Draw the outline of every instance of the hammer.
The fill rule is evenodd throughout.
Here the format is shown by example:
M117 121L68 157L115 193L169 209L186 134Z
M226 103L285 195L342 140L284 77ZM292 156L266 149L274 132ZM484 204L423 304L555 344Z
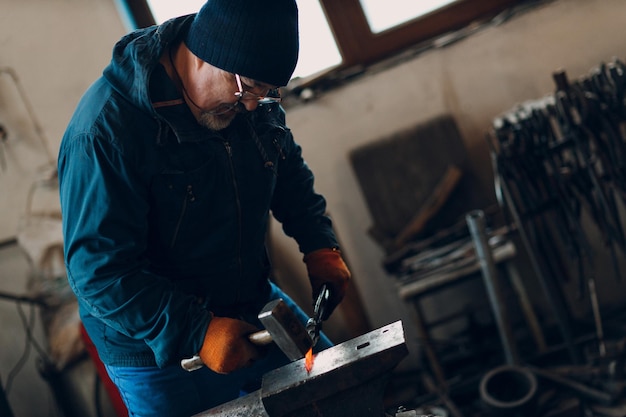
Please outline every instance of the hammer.
M291 361L295 361L303 358L312 345L312 340L304 326L299 320L291 309L285 304L284 300L279 298L271 301L267 303L258 315L258 318L265 327L265 329L251 334L248 337L252 343L261 346L267 345L274 342ZM194 371L204 366L198 354L192 357L181 360L181 366L188 371Z

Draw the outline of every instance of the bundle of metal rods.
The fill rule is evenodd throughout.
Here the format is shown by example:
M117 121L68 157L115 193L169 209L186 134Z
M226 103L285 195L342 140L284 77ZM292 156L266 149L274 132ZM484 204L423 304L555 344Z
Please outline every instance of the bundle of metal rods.
M602 337L595 288L595 267L591 234L601 236L602 244L610 251L614 275L620 280L619 259L617 251L626 252L626 239L620 214L626 204L626 136L624 130L626 119L625 93L626 89L626 67L618 58L607 64L602 63L585 76L571 82L563 70L552 74L557 88L554 93L541 99L524 103L494 120L493 129L487 136L492 158L497 196L500 203L513 218L532 263L554 308L566 341L571 338L566 308L558 283L569 279L573 271L577 272L580 295L587 293L591 298L598 335Z

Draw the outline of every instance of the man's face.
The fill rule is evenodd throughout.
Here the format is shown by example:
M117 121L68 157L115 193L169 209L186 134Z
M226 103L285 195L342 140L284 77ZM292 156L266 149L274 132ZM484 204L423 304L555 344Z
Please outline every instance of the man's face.
M236 86L233 82L229 80L229 73L220 70L205 63L200 62L193 73L190 76L184 94L185 100L199 124L209 129L217 131L222 130L228 127L237 114L243 110L243 106L238 103L238 98L235 96Z
M209 129L218 131L227 128L238 113L245 111L254 111L258 105L258 99L266 95L274 87L232 74L202 62L192 76L191 91L186 91L185 98L198 123Z

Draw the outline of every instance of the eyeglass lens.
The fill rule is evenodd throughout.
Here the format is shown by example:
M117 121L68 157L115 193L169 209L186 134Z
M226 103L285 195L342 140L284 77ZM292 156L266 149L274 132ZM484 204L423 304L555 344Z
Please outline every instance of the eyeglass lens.
M278 97L260 96L251 92L243 90L243 84L239 75L240 74L235 74L237 84L239 91L234 93L239 99L239 101L244 100L256 100L258 104L262 104L279 103L282 99Z

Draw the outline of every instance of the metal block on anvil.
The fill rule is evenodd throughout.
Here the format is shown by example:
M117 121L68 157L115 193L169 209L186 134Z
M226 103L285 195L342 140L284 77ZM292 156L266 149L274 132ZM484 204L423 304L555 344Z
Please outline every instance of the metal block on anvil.
M325 350L315 355L313 367L309 374L305 368L305 359L300 359L264 375L261 389L196 415L195 417L366 417L385 416L383 398L386 385L393 369L408 353L402 322L398 321Z
M192 417L270 417L265 410L261 398L261 391L260 389L249 394L230 401L195 415Z
M317 417L384 416L384 406L383 399L385 387L393 369L408 353L402 323L398 321L318 353L315 357L313 367L310 373L306 371L303 360L294 362L264 375L261 391L261 398L268 415L272 417Z

